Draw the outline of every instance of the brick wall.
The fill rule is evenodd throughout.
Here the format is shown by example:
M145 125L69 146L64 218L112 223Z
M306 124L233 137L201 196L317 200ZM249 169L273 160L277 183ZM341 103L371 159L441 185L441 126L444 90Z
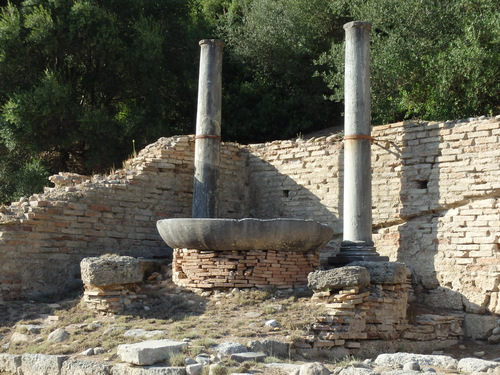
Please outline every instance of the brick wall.
M406 263L414 272L417 292L423 300L437 307L455 308L477 313L499 313L500 255L500 116L444 122L407 122L374 127L372 148L374 241L380 254ZM43 194L15 203L4 211L0 228L0 284L5 298L38 293L60 291L78 277L78 262L82 257L99 255L106 252L151 256L165 253L166 249L156 232L156 219L167 217L189 217L191 210L193 163L193 137L177 137L160 140L146 148L126 168L108 176L95 176L86 180L80 176L53 177L56 187ZM263 144L243 146L223 144L219 217L290 217L314 219L332 226L337 234L323 252L322 260L336 252L342 237L342 202L343 150L341 137L334 135L309 140L279 141Z
M378 252L395 260L404 262L412 268L423 300L435 307L462 309L470 313L500 312L499 290L500 276L500 116L444 122L407 122L375 127L372 134L375 139L372 145L373 209L374 239ZM338 234L329 245L325 255L336 252L342 237L342 198L343 152L341 140L333 135L305 141L287 141L248 146L250 175L250 213L257 217L285 216L315 219L331 225Z
M194 139L190 137L162 138L139 153L138 157L125 163L126 167L108 175L87 177L64 173L50 177L56 187L47 189L44 193L13 203L9 208L4 208L0 218L0 292L4 299L11 299L56 293L60 294L78 285L80 274L79 263L82 258L109 253L147 257L166 256L169 250L160 238L155 226L158 219L172 217L187 217L191 215ZM219 210L221 216L230 218L245 210L246 158L236 144L223 144L221 148L221 175L220 182L221 198Z

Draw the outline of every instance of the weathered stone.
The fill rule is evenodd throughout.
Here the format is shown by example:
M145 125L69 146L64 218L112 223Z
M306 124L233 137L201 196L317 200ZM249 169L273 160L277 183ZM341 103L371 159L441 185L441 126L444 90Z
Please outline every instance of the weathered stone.
M184 367L176 367L154 366L150 366L138 367L121 363L123 364L116 364L112 369L112 374L115 375L186 375L186 371Z
M396 262L379 262L357 261L349 264L349 266L357 266L362 267L367 269L370 275L370 284L404 284L406 281L406 265L402 263Z
M28 335L22 333L16 332L15 331L12 335L11 334L10 343L14 344L27 342L31 340L30 339Z
M242 353L237 353L231 354L230 359L234 360L241 363L249 361L262 362L267 357L266 354L262 353L252 352L246 352Z
M118 346L117 353L123 362L125 362L137 365L151 365L158 362L164 361L174 354L181 352L183 347L187 346L187 344L183 342L178 342L171 340L163 339L165 340L154 340L142 342L134 344L123 344Z
M370 369L366 368L361 368L353 367L349 366L349 367L344 368L337 374L340 375L373 375L377 374L377 373Z
M316 362L311 362L309 363L304 364L300 367L299 374L300 375L329 375L330 371L323 364Z
M458 363L457 367L459 371L467 373L480 372L486 372L491 369L500 369L500 363L492 361L484 360L476 358L462 358Z
M185 218L179 219L165 219L157 222L157 228L164 241L172 248L185 248L203 250L266 250L289 251L304 251L316 250L324 246L332 237L334 233L332 228L316 221L296 219L260 219L248 218L239 220L231 219L207 219L195 218L191 219Z
M370 274L365 268L356 266L347 266L323 271L321 270L312 272L308 276L308 287L314 291L336 290L348 287L359 286L367 286L370 282Z
M52 332L48 335L47 339L49 342L60 343L65 341L69 339L70 335L67 331L62 328L57 328Z
M190 364L186 366L186 374L189 375L201 375L203 370L203 365L196 363L194 364Z
M61 370L61 375L110 375L111 373L112 366L105 363L86 360L66 360L63 364Z
M248 349L243 345L239 343L235 342L226 342L218 345L213 348L218 354L220 356L228 356L232 354L239 353L244 353L248 351Z
M403 367L405 363L412 362L418 363L419 367L432 366L450 369L456 369L457 367L458 361L450 356L442 355L426 355L422 354L400 353L395 353L393 354L380 354L375 360L375 364L378 366L383 366L396 368Z
M59 374L61 370L63 363L68 357L61 355L54 355L32 354L22 354L22 361L21 370L23 375L50 375Z
M478 339L482 339L486 340L490 335L492 331L496 326L496 323L499 317L491 315L489 316L474 314L465 314L464 321L464 336L468 338Z
M0 373L10 373L17 374L18 372L18 368L20 368L22 363L21 356L21 355L4 354L0 354Z
M272 340L266 339L261 342L257 340L252 341L248 343L248 347L255 352L263 352L268 355L280 358L288 358L290 353L289 352L290 349L288 344L276 340Z
M137 283L142 281L143 275L140 266L140 262L135 258L127 256L104 256L100 257L94 257L84 258L80 264L82 279L85 285L105 286L119 284Z

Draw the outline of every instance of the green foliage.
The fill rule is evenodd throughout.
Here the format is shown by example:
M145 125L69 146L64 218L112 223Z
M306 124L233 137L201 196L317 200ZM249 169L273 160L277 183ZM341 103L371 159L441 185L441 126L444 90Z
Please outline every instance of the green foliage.
M9 3L0 9L0 153L6 157L0 175L0 183L11 187L2 189L1 203L13 200L21 190L28 194L41 189L38 183L31 190L15 186L19 184L9 173L30 160L37 160L50 174L65 170L81 173L98 172L119 164L131 153L131 138L139 148L161 136L189 133L193 127L192 120L196 94L198 35L197 21L192 19L190 3L180 0L169 0L158 2L151 0L27 0L20 3Z
M428 0L411 0L403 2L392 0L355 0L346 2L342 6L352 19L366 20L372 23L371 43L372 83L372 107L374 122L381 123L401 120L407 118L419 118L433 120L460 118L478 114L498 113L499 107L498 95L500 86L500 4L491 0L459 0L451 2ZM343 83L342 69L332 70L323 76L334 91L334 99L341 100ZM341 67L343 63L343 46L338 42L330 51L323 54L319 60L333 67Z

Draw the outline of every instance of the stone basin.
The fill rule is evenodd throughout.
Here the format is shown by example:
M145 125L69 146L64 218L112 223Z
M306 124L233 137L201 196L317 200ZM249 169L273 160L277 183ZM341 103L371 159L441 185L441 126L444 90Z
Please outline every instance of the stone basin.
M307 251L319 249L328 243L333 236L333 229L326 225L312 220L292 219L261 219L247 218L238 220L234 219L206 218L176 218L172 219L165 219L157 221L157 228L162 238L169 247L176 248L182 248L202 250L265 250L288 251Z

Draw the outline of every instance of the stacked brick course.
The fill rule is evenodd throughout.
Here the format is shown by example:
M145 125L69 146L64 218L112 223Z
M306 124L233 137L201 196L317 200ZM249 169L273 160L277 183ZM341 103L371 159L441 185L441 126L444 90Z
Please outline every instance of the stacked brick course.
M249 288L253 287L262 288L271 286L280 289L286 289L307 286L307 275L320 265L318 252L314 251L302 252L266 250L232 251L203 251L192 249L174 249L173 260L173 280L175 284L192 289L239 288Z

